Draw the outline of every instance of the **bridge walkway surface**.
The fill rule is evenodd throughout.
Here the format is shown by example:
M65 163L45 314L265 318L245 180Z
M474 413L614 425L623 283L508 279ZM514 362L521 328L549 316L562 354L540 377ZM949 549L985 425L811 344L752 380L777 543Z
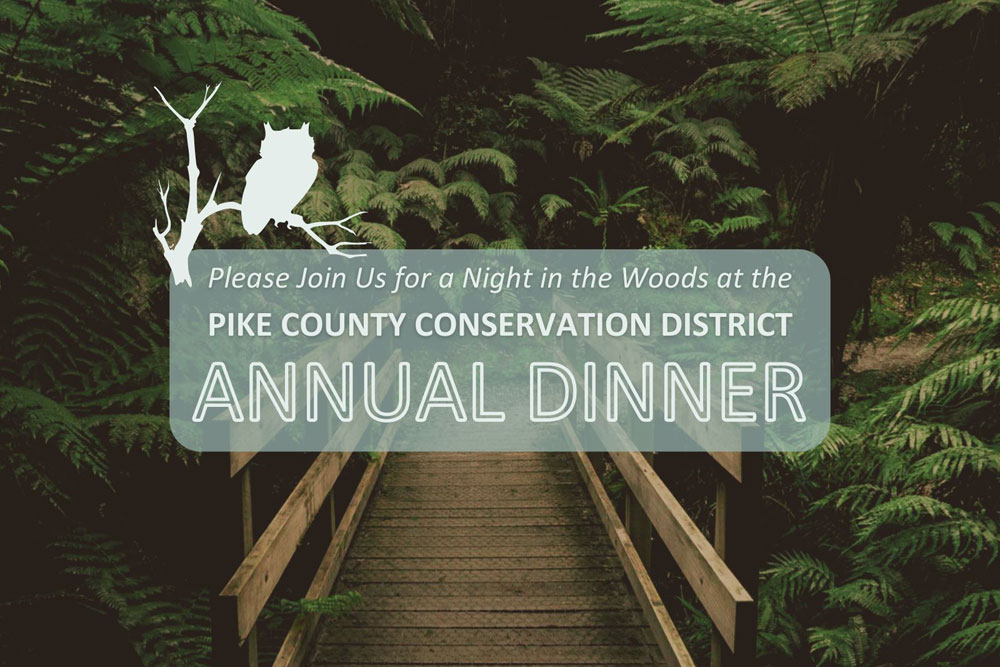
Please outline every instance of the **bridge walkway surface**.
M334 589L336 593L360 592L362 602L345 616L322 619L306 664L315 666L352 665L662 665L664 661L606 531L569 453L477 453L396 453L389 456L348 551Z

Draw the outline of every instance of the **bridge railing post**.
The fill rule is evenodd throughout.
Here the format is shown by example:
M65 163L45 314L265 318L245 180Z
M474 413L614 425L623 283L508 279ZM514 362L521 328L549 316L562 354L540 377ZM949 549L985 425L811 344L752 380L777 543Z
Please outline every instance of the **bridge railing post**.
M714 547L753 599L753 604L746 607L736 618L736 650L731 652L717 631L712 630L711 667L750 667L756 663L756 639L758 583L761 553L760 544L761 537L756 529L760 522L763 454L760 450L763 443L763 430L757 426L746 426L741 433L743 450L740 463L741 474L739 481L727 474L722 475L717 484L714 535Z
M236 624L237 612L235 607L217 595L254 544L252 509L252 487L249 466L244 466L234 477L231 473L231 454L227 451L203 455L213 477L222 477L221 492L216 502L217 519L214 524L221 533L218 545L213 551L216 555L216 569L212 577L214 589L211 601L212 647L212 664L218 667L258 667L256 627L245 641L241 642ZM225 423L210 419L207 429L211 429L210 435L214 438L229 437Z
M626 484L625 507L625 518L624 523L641 561L648 572L652 571L652 539L653 531L652 524L635 495L632 489ZM632 422L632 438L637 445L644 446L648 450L652 450L654 431L653 424L640 422L634 415L629 418ZM643 455L649 463L653 464L654 455L653 451L644 451Z

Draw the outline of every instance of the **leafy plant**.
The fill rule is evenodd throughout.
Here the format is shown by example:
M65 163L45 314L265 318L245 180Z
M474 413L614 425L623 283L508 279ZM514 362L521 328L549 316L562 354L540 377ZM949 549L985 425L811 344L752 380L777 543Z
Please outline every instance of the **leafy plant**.
M279 603L279 610L285 613L298 615L303 614L318 614L334 618L340 617L348 613L363 603L362 595L356 591L349 591L345 593L321 598L306 598L295 600L282 599Z
M615 70L604 68L563 67L531 57L540 77L533 81L533 94L517 94L513 98L515 105L538 112L555 124L566 127L571 134L595 141L603 141L647 107L646 98L653 90L636 78ZM576 148L581 159L586 158L586 146L580 142Z
M644 186L632 188L617 196L610 194L603 172L599 172L596 185L592 187L579 178L569 177L578 186L582 204L576 209L576 215L602 231L603 247L607 248L607 234L608 226L611 221L627 212L637 210L640 206L637 197L648 188ZM537 208L547 220L552 221L563 210L572 208L569 202L556 195L549 194L542 197Z
M993 250L987 241L996 234L996 227L987 217L987 213L1000 214L1000 202L984 202L978 210L969 211L968 215L974 220L975 226L956 225L948 222L931 222L930 227L948 250L955 253L960 264L970 271L975 271L983 261L990 261Z
M508 192L490 192L483 183L498 182L505 186L514 186L517 175L516 166L512 158L494 148L479 148L462 151L440 161L421 156L403 162L404 140L386 127L371 126L349 140L349 147L334 160L338 166L335 189L316 193L307 203L319 215L329 215L333 212L363 210L380 221L357 224L359 236L382 248L402 248L406 243L398 228L406 221L419 221L445 246L462 245L484 248L495 242L522 248L521 230L514 224L513 195ZM494 242L487 241L481 234L468 231L473 220L483 227L500 232L501 238ZM376 150L383 152L387 161L396 168L380 167L374 154Z
M104 534L77 529L70 535L54 544L65 571L77 584L63 595L75 597L98 612L111 616L130 637L136 656L146 665L205 665L209 664L211 643L208 618L208 592L204 591L195 598L185 600L163 586L154 584L148 575L138 572L134 564L138 557L127 552L121 543Z
M776 475L797 482L808 520L793 528L791 537L812 532L806 541L814 548L777 553L766 570L761 588L761 629L767 651L776 665L781 655L790 665L806 659L830 665L893 664L986 664L1000 656L1000 609L996 604L995 563L1000 553L997 507L978 491L1000 486L1000 443L994 406L1000 396L1000 307L992 300L968 299L945 300L920 315L903 333L932 326L939 331L930 343L944 358L913 384L897 389L868 409L865 418L852 426L834 428L824 445L807 454L781 454Z
M995 1L974 2L948 1L905 12L897 0L745 0L729 4L708 0L668 0L652 3L639 0L609 0L608 14L627 25L601 33L600 37L631 36L642 40L635 50L643 51L679 45L699 48L717 46L728 61L710 68L697 80L685 99L731 97L743 87L769 94L779 108L787 110L807 107L874 71L904 65L914 54L930 29L951 26L970 13L987 13L998 8ZM679 101L674 100L661 106L661 111Z

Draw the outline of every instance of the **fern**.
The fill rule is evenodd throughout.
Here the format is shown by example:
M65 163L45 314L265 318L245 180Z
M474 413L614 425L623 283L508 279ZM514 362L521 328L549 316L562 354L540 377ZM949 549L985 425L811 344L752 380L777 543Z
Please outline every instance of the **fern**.
M784 599L794 599L806 594L814 594L825 591L832 587L834 583L834 572L828 565L814 557L802 552L795 552L778 555L769 567L763 570L761 574L768 578L769 586L778 590Z
M898 418L910 410L922 411L933 405L948 402L963 394L976 391L987 392L995 387L1000 369L1000 348L984 351L945 365L899 393L892 401L882 407L883 411L890 411L893 407L897 408L894 417Z
M401 157L404 145L401 137L387 128L380 125L370 125L363 130L360 138L362 143L374 145L384 150L387 158L391 161L397 160Z
M955 624L963 628L981 623L989 616L993 617L1000 614L1000 591L995 590L979 591L967 595L948 607L930 629L930 634L935 634L950 625Z
M426 39L433 41L434 37L422 13L414 0L373 0L373 4L377 6L384 15L398 25L402 29Z
M882 568L872 571L866 576L860 576L845 584L827 590L827 603L830 607L842 609L852 612L862 610L872 615L883 618L891 617L895 607L902 597L900 590L901 578L898 572Z
M555 194L547 194L540 197L537 207L537 211L542 218L550 222L554 220L560 211L572 208L572 204L567 200Z
M995 302L983 299L950 299L930 307L904 330L904 335L918 328L937 331L931 344L948 350L947 362L935 361L924 377L883 397L852 427L835 426L822 446L808 453L780 455L783 480L794 480L810 520L793 529L799 538L817 546L815 551L786 553L773 562L760 589L761 628L767 650L803 662L807 659L795 654L797 647L808 644L812 661L833 664L881 664L917 654L914 664L992 664L1000 653L996 638L999 609L993 572L1000 550L996 510L978 491L995 485L1000 477L1000 451L995 440L996 370L998 316Z
M965 656L957 659L953 664L958 665L980 664L981 658L1000 655L1000 619L977 624L960 630L940 640L933 650L924 655L924 659L938 658L943 655L950 656Z
M501 231L505 238L520 238L520 232L513 224L515 209L503 193L493 193L467 169L479 165L495 166L505 181L516 177L516 166L510 157L496 149L486 148L466 151L439 162L426 157L413 158L395 169L383 167L363 145L385 150L387 160L394 162L404 157L406 141L382 126L369 126L357 133L348 133L346 149L334 160L339 166L336 193L339 211L364 210L377 217L378 222L364 223L358 227L359 235L381 249L405 248L406 242L398 230L404 220L419 220L426 224L444 246L463 245L463 241L454 241L467 233L461 228L470 225L467 205L476 213L472 219Z
M540 77L533 82L533 95L515 95L514 100L521 108L534 110L557 124L565 126L573 135L598 139L607 139L622 125L647 106L645 93L651 92L640 81L626 74L614 70L577 67L563 68L532 57L532 62L538 71Z
M418 175L424 176L437 185L440 186L444 185L447 179L443 165L426 158L419 158L410 162L399 169L398 173L400 177L408 177Z
M810 653L815 657L816 665L832 664L859 667L865 663L868 650L869 642L864 622L860 616L852 616L849 623L843 627L830 628L814 627L809 630Z
M210 645L207 590L191 601L174 597L169 590L151 583L149 577L137 571L133 564L135 557L127 553L119 542L103 534L79 529L53 545L57 549L59 558L64 564L64 571L76 581L78 589L96 607L115 619L130 637L136 654L145 665L179 664L190 665L207 665L210 657Z
M461 197L469 201L480 218L484 219L489 215L490 209L490 197L488 192L483 186L476 182L471 180L460 180L449 183L442 188L445 195L450 201L457 197Z
M624 25L599 34L598 38L629 37L639 40L633 50L644 51L682 45L698 49L717 46L727 62L712 69L695 83L694 88L678 98L682 104L697 101L707 91L713 99L738 99L741 95L770 96L780 109L791 110L811 106L840 88L911 59L930 30L949 27L970 13L994 12L999 4L994 0L951 0L907 13L897 0L742 0L726 4L713 0L665 0L657 3L640 0L609 0L608 13ZM666 103L638 123L653 123L672 107Z
M488 247L489 242L479 234L472 233L468 233L460 236L451 238L446 241L444 245L445 248L456 247L464 247L474 249L484 249Z
M995 224L986 217L985 210L996 215L1000 210L1000 205L995 202L986 202L979 207L984 211L973 210L968 213L975 223L976 227L956 225L948 222L932 222L928 224L947 249L956 255L961 266L970 271L975 271L982 262L988 262L991 258L991 250L986 241L996 234Z
M1000 452L994 447L979 445L977 446L960 446L944 449L922 458L914 464L906 479L907 483L914 486L929 482L946 483L950 482L958 483L963 473L968 471L978 475L988 472L1000 473Z
M405 248L405 240L394 230L388 226L376 223L364 222L355 225L355 229L360 237L368 241L375 247L381 249L401 249Z
M477 148L464 151L449 157L441 161L441 167L447 172L459 168L470 168L478 166L489 166L495 168L501 175L504 182L509 185L514 185L517 177L516 167L513 159L500 151L490 148Z
M273 110L297 108L301 117L317 119L330 116L319 96L325 94L348 114L384 103L409 104L362 76L313 52L316 37L299 21L262 2L193 2L186 0L168 0L121 12L101 2L73 3L58 1L39 4L27 18L18 3L6 3L0 13L0 21L24 27L19 31L3 31L0 43L6 76L4 102L0 107L7 132L0 143L14 178L4 189L5 207L10 211L29 199L42 182L50 192L55 182L95 161L138 149L175 131L173 116L151 98L154 85L175 90L183 86L199 96L204 83L243 81L246 85L228 83L212 111L244 126L256 122L262 100ZM174 102L183 108L190 100L181 94ZM37 114L23 114L25 107L44 111Z
M334 618L341 617L364 603L361 594L355 591L349 591L342 594L321 598L307 598L296 600L290 600L284 599L279 601L279 608L282 612L299 615L304 614L317 614Z

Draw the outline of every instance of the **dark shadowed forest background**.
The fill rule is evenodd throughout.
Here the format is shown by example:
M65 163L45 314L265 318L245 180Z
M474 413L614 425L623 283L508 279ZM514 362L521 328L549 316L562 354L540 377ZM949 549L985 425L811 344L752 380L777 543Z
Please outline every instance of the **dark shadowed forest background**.
M1000 3L996 0L535 0L353 0L346 2L223 0L0 0L0 198L0 506L3 514L0 664L58 665L90 656L107 665L203 665L209 652L207 609L216 574L203 566L217 533L211 508L217 481L198 456L173 441L167 416L168 269L151 228L161 213L157 182L186 189L184 132L153 92L156 85L182 112L196 109L207 85L223 84L197 126L203 185L221 173L220 200L237 200L266 123L310 122L322 174L299 210L308 220L332 220L366 209L358 234L378 248L807 248L823 256L832 273L836 418L827 441L809 453L766 456L759 656L764 665L992 665L1000 661L1000 308L997 237L1000 193ZM206 223L199 247L310 247L304 233L270 226L259 238L244 235L237 214L221 213ZM666 565L657 583L688 644L702 656L708 651L709 621ZM702 526L712 525L705 475L682 454L658 463ZM301 457L282 455L255 462L262 515L271 514L304 468ZM300 609L309 569L294 562L263 618L276 635ZM306 540L302 563L319 556Z

